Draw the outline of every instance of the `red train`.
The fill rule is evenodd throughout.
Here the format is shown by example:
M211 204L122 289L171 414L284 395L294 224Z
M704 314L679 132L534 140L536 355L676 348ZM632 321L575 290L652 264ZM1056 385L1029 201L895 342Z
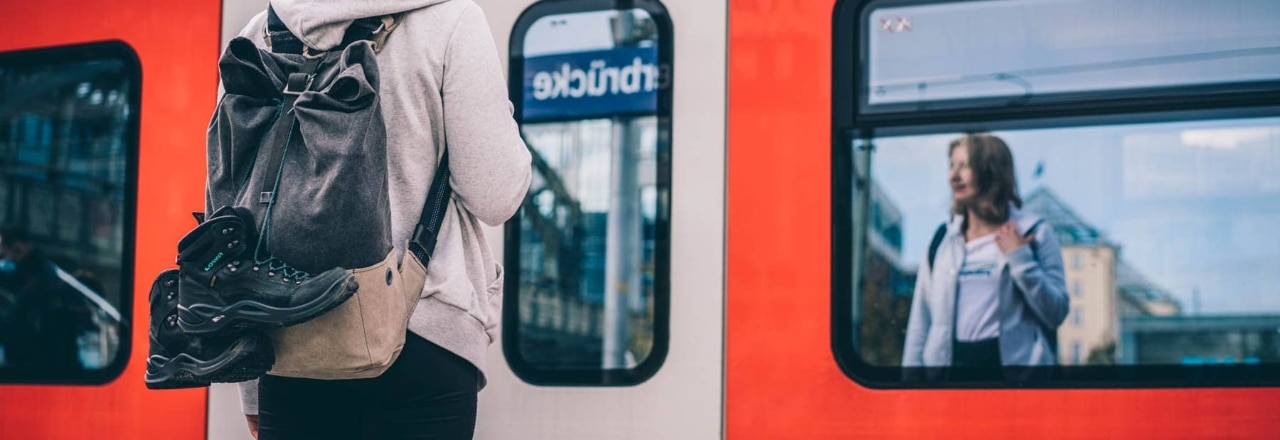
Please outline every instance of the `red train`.
M477 439L713 439L989 437L1006 438L1273 438L1280 435L1280 304L1275 299L1280 195L1280 7L1265 0L1194 2L1075 0L880 1L660 0L454 0L480 3L510 72L511 97L535 160L535 183L523 209L491 242L507 266L502 338L490 349L488 386L482 391ZM0 6L0 152L2 221L25 225L84 298L94 325L80 333L75 373L14 368L14 342L0 362L0 438L247 438L234 385L160 392L144 388L148 282L173 262L174 245L203 204L204 133L217 98L219 50L266 1L10 0ZM1057 331L1056 366L1032 368L1034 378L918 383L904 381L901 364L908 312L932 232L948 215L946 144L962 133L992 131L1011 145L1024 207L1045 217L1061 242L1071 312Z

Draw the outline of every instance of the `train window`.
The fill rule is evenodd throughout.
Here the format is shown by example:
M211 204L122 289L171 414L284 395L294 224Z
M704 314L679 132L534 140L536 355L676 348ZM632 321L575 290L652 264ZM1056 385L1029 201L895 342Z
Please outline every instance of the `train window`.
M103 384L118 376L127 361L132 287L134 183L138 133L140 69L135 53L124 43L111 42L0 53L0 358L0 382L76 383Z
M670 176L671 25L660 2L595 0L572 2L540 2L527 9L517 23L511 43L510 90L523 135L533 155L534 178L522 209L506 228L506 258L507 272L503 346L507 361L519 377L533 384L619 386L638 384L655 374L665 358L668 343Z
M1267 0L1228 0L1211 2L1143 0L1137 1L1091 0L1032 1L1022 0L894 6L890 3L868 10L865 53L867 60L862 104L868 113L935 108L951 108L1043 102L1081 101L1171 93L1166 88L1240 89L1254 87L1256 83L1280 80L1280 30L1273 21L1280 13L1280 3Z
M1210 3L1143 0L979 1L947 2L872 1L838 6L836 34L833 124L837 133L833 155L833 344L840 366L854 379L874 387L1092 387L1256 385L1280 383L1280 274L1280 234L1270 226L1280 222L1280 35L1280 4L1262 0L1237 0ZM1187 32L1196 26L1216 26L1214 32Z

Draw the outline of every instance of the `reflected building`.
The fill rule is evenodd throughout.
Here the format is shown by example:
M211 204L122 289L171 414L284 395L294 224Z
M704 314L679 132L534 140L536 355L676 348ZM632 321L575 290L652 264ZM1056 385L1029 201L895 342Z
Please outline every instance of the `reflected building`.
M1166 290L1152 282L1126 262L1121 261L1117 268L1117 277L1120 296L1119 310L1122 317L1155 316L1174 316L1182 313L1181 304Z
M57 273L84 300L93 321L78 339L80 362L85 369L103 368L114 360L121 333L121 259L125 246L123 234L130 121L134 119L133 83L127 68L118 61L92 61L75 65L38 67L0 72L0 171L0 223L20 227L28 232L30 241L57 267Z
M1097 228L1086 222L1047 187L1039 187L1024 198L1024 209L1041 216L1048 225L1052 227L1061 245L1066 287L1070 298L1070 311L1065 321L1058 329L1058 356L1060 365L1106 364L1114 362L1114 351L1120 324L1117 297L1117 248Z
M1060 363L1064 365L1204 364L1280 362L1280 316L1224 316L1184 315L1182 306L1170 291L1151 280L1119 256L1119 247L1096 228L1083 220L1049 189L1040 187L1025 198L1024 208L1044 217L1054 229L1062 245L1066 281L1071 300L1071 311L1066 321L1059 329Z
M1024 198L1024 209L1039 215L1053 228L1062 248L1065 280L1070 299L1071 309L1065 322L1059 328L1059 362L1063 365L1106 365L1119 363L1127 349L1120 335L1129 317L1157 317L1179 315L1181 306L1168 291L1148 279L1119 256L1119 247L1094 226L1087 222L1047 187L1039 187Z
M1122 344L1121 363L1126 364L1180 364L1184 365L1280 363L1280 316L1272 315L1242 316L1195 316L1173 315L1169 316L1132 316L1124 318L1122 328Z
M104 69L69 70L32 79L46 84L21 84L13 77L3 77L14 82L0 86L0 96L7 96L5 106L21 107L21 112L0 112L0 154L0 223L23 226L47 254L69 272L91 274L106 300L116 308L120 304L119 279L120 256L123 250L123 207L125 195L126 135L129 107L123 73ZM43 95L32 96L25 90L41 90Z
M903 267L901 260L903 241L903 213L876 182L872 180L871 185L867 235L867 255L860 292L860 319L855 319L855 324L858 328L858 342L863 359L873 365L900 365L906 329L916 276L916 269Z

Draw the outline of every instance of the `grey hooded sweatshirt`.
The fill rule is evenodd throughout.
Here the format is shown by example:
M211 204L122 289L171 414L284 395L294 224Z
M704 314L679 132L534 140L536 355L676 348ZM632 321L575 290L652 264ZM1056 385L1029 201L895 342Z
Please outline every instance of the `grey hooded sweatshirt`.
M1030 246L1023 246L999 258L994 272L1000 274L996 317L999 321L999 344L1001 363L1006 366L1041 366L1054 365L1057 358L1040 323L1056 330L1065 319L1070 309L1070 297L1067 293L1060 245L1051 226L1036 227L1034 235L1035 250ZM903 367L943 367L951 365L959 289L958 278L965 257L964 216L956 215L947 223L946 234L937 249L933 268L926 259L920 266L910 311L902 361ZM1027 236L1032 226L1042 221L1039 216L1011 206L1010 218L1018 225L1020 236Z
M526 194L531 178L531 158L514 122L500 59L483 11L472 0L382 0L374 2L319 0L271 0L272 6L291 32L310 48L324 52L338 46L352 20L405 12L400 26L394 30L377 56L382 81L379 88L388 141L388 171L393 237L400 255L420 216L440 153L448 147L454 197L443 222L422 294L408 325L411 331L473 363L484 378L486 349L496 338L501 315L503 273L483 233L482 224L501 225L515 213ZM265 11L255 16L240 34L264 48ZM240 384L245 414L257 414L257 381Z

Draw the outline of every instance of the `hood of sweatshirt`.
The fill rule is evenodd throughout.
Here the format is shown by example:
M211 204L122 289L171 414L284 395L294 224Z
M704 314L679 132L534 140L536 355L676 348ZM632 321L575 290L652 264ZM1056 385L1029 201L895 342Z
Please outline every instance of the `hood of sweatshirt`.
M395 14L446 2L451 0L387 0L365 1L311 0L271 0L271 6L289 30L307 46L317 50L326 51L338 46L341 42L347 29L353 21L364 18Z

